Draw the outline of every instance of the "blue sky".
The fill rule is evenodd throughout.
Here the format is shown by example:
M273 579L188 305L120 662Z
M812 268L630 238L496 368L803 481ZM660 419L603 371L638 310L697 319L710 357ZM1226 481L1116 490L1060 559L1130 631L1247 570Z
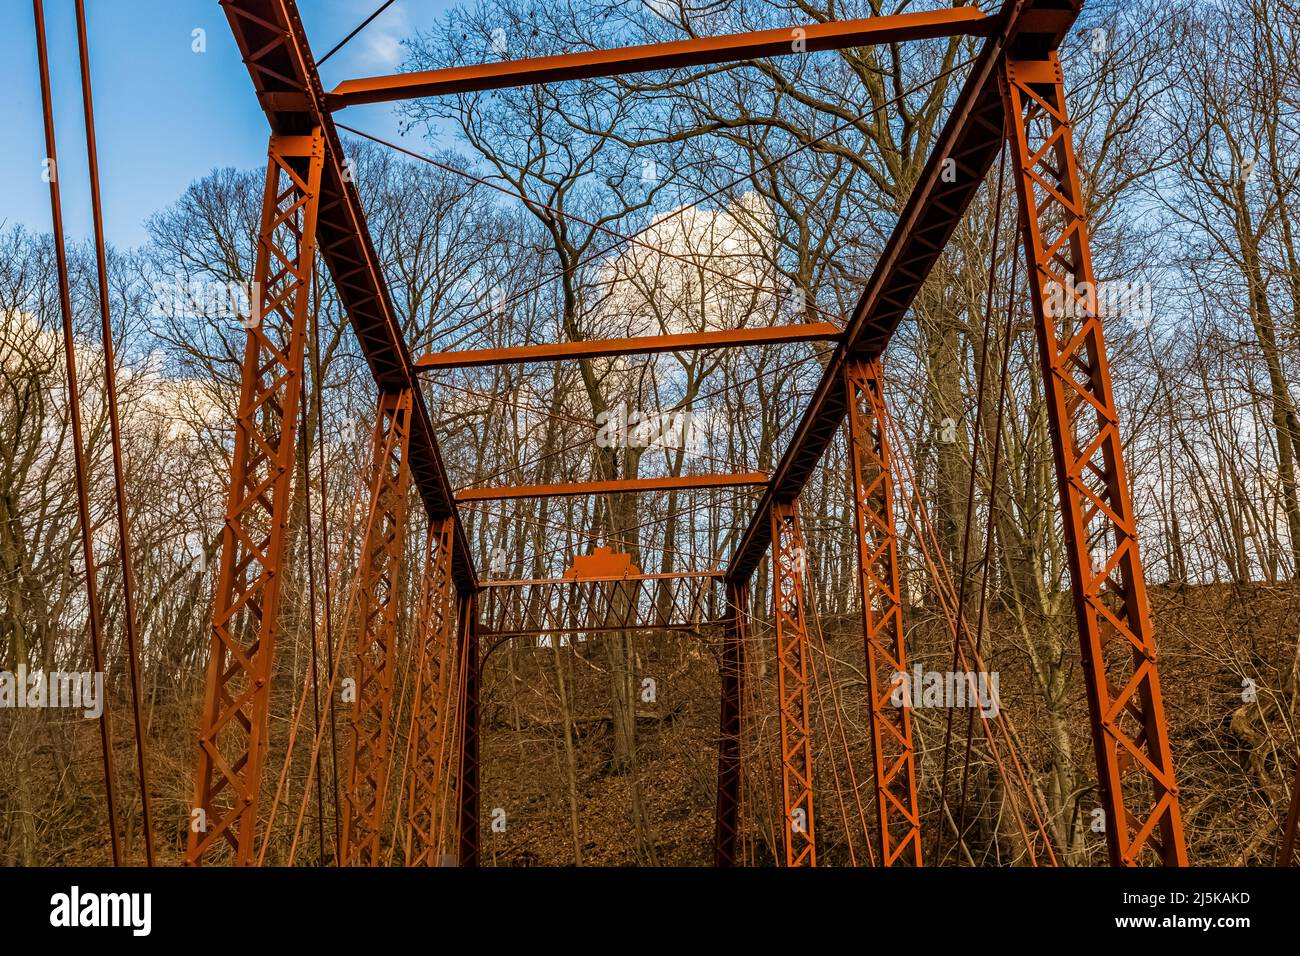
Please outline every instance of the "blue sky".
M146 241L145 219L174 201L190 183L217 166L254 167L264 165L268 128L218 0L86 0L95 113L106 231L111 244L130 248ZM35 231L50 231L49 189L40 176L45 155L33 17L29 0L0 0L5 22L0 30L0 63L4 63L6 96L0 97L0 128L6 131L6 148L0 151L0 225L21 224ZM45 0L65 229L73 239L89 238L91 227L73 0ZM396 72L402 56L399 40L436 22L454 0L398 0L321 68L326 90L350 77ZM381 0L298 0L314 53L322 56L378 6ZM349 107L348 123L391 139L398 135L392 105ZM194 29L206 30L206 53L192 52Z

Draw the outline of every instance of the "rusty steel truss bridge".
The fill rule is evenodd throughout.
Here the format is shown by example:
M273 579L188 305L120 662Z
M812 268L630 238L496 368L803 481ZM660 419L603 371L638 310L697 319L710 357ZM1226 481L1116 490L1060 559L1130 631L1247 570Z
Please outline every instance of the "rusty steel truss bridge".
M723 635L715 842L716 865L737 864L749 603L756 567L770 552L784 832L781 862L791 867L817 864L809 698L809 586L804 572L799 497L837 431L846 427L853 490L874 797L874 856L879 866L923 864L915 746L908 708L890 705L894 673L908 671L894 506L897 469L883 387L888 344L999 155L1009 158L1051 439L1098 782L1110 864L1184 866L1188 861L1156 650L1089 246L1090 236L1058 49L1080 13L1081 0L1008 0L993 15L965 7L353 80L325 90L294 0L220 0L271 132L253 281L255 318L247 332L200 728L193 804L207 823L190 831L186 860L195 866L218 854L242 865L259 863L259 829L265 829L270 693L283 617L280 606L315 263L323 260L374 379L376 400L357 591L357 634L349 659L356 687L342 788L340 864L379 865L386 833L398 834L406 864L479 863L479 677L486 652L512 636L717 625ZM412 357L400 326L340 140L336 115L347 106L962 35L981 38L979 52L851 315L845 321L614 340L578 341ZM421 386L422 370L817 341L833 343L822 376L773 472L452 490ZM563 578L484 581L475 566L457 505L467 501L644 492L705 487L750 487L758 498L726 568L646 575L605 550L581 556ZM404 595L398 585L407 530L415 522L426 531L414 613L415 673L404 783L395 784L395 668ZM83 10L76 0L102 282L103 258ZM49 155L55 156L41 0L35 0ZM65 317L70 314L56 181L51 183ZM404 819L386 819L387 796L404 786ZM1297 813L1293 802L1281 852L1293 861ZM1062 288L1075 300L1062 318L1049 303ZM97 597L91 591L92 641L100 658ZM978 647L964 634L962 661L978 664ZM137 758L143 777L145 760L137 721Z

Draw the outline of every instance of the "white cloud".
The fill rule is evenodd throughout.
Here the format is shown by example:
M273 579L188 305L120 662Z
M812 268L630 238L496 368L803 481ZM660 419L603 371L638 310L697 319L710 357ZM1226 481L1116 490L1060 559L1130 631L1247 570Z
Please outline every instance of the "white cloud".
M396 72L400 66L405 52L400 42L413 33L407 12L401 9L400 5L394 5L369 25L356 39L358 47L354 55L354 68L380 72Z

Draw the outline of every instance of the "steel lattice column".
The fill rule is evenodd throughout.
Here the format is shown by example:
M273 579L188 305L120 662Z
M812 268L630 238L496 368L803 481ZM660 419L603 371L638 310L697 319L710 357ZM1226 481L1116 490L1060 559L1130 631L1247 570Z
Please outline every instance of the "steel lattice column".
M882 866L891 866L900 860L921 866L920 822L915 782L915 759L909 705L898 707L891 700L895 687L894 675L907 672L893 505L890 453L880 360L846 365L845 378L863 617L878 825Z
M388 776L392 763L392 731L397 629L400 607L400 575L404 548L410 468L409 459L412 391L403 390L381 394L372 443L369 510L358 578L360 625L358 629L354 677L356 683L350 749L349 778L343 815L342 864L380 865Z
M812 764L808 694L809 641L805 618L804 572L806 567L806 549L799 525L797 501L775 504L772 514L772 560L774 591L774 620L776 633L785 827L784 845L787 866L815 866L816 860L812 789Z
M1156 652L1116 412L1091 259L1085 209L1058 59L1053 53L1045 60L1005 62L1002 83L1037 333L1073 589L1110 861L1114 865L1138 865L1148 853L1167 865L1185 865L1187 860L1173 765L1156 662Z
M746 586L728 585L727 590L727 611L720 668L721 700L715 840L715 865L721 867L735 865L738 833L738 818L741 795L741 752L744 648L748 622L748 591Z
M459 672L456 659L457 607L452 575L453 522L448 518L432 521L426 537L425 563L418 622L419 659L412 722L406 865L439 865L443 859L448 787L451 783L448 767L453 743L449 727L454 718L454 678Z
M460 630L461 658L464 675L462 682L463 691L460 748L459 814L460 830L460 866L478 867L480 842L479 723L479 680L478 617L477 596L461 601Z
M199 756L194 807L203 813L191 822L186 861L197 865L222 837L232 846L237 864L253 864L262 775L267 745L268 713L274 648L280 626L279 603L304 356L307 312L316 245L316 230L324 147L319 129L306 136L272 136L250 301L230 481L217 584L204 705L199 732Z

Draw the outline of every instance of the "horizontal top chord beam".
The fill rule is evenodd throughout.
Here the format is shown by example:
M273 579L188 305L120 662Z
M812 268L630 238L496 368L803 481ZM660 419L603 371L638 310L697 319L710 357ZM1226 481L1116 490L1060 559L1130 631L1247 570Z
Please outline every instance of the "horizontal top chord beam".
M725 487L766 486L769 476L761 472L730 474L712 474L630 479L621 479L551 484L466 488L457 492L455 496L457 502L545 497L562 497L614 493L633 493Z
M960 35L987 36L997 24L975 7L954 8L815 24L716 37L702 37L662 43L480 64L343 81L325 97L327 107L334 112L351 105L481 91L569 80L584 79L745 60L791 54Z
M493 349L440 352L421 356L416 363L419 370L428 370L581 359L622 355L640 355L679 351L690 351L810 341L837 340L841 333L839 327L832 323L808 323L780 326L756 327L654 336L564 342Z

